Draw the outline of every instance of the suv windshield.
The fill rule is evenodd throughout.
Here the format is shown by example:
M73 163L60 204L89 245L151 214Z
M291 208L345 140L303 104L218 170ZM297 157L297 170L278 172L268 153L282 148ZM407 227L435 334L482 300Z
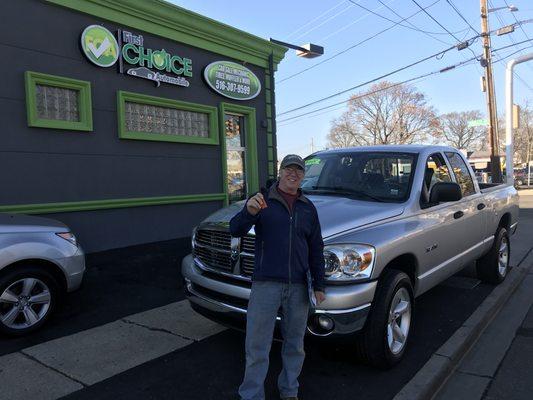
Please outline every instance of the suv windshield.
M331 153L317 154L307 157L305 161L306 167L306 173L301 185L303 192L311 194L330 194L355 197L368 201L393 202L402 202L408 199L411 186L412 174L415 170L416 154L387 152L352 152L350 153Z

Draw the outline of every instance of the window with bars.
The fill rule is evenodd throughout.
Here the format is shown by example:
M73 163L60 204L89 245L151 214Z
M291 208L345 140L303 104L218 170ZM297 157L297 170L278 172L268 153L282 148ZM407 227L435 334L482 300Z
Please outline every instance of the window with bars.
M63 77L27 71L25 75L28 125L34 127L71 130L92 131L92 111L90 82Z
M180 142L203 144L218 144L218 115L217 108L209 106L121 91L118 94L119 130L119 137L127 139Z

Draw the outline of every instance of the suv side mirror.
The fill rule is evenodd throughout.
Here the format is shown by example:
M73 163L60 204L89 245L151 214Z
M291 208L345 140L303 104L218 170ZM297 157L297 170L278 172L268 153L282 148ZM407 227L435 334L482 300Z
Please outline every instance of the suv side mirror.
M461 200L462 197L461 188L459 184L452 182L438 182L434 184L431 190L430 197L430 203L451 202Z

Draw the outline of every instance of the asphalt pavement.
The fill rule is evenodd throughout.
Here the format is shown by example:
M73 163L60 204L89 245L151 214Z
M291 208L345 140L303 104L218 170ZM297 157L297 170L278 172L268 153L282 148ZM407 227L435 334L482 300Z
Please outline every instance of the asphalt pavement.
M89 255L87 278L82 290L67 297L66 304L45 329L28 337L13 340L0 338L0 376L4 388L15 385L16 390L10 394L9 399L27 398L52 399L67 395L67 399L234 399L243 373L244 359L244 337L242 333L224 329L193 313L184 302L179 275L179 260L188 250L184 240ZM359 364L349 346L322 342L310 338L306 342L307 356L301 378L301 399L321 399L327 396L339 399L365 398L370 399L391 399L420 370L437 349L447 341L493 290L493 286L482 284L467 273L451 278L417 299L416 312L410 346L402 363L390 371L381 371ZM513 249L512 264L517 265L533 244L528 234L533 224L533 210L523 209L519 231L512 240ZM276 377L281 367L279 343L274 343L271 355L271 366L266 384L267 398L277 398ZM27 377L25 383L20 380L21 372ZM533 195L524 202L533 204ZM529 332L527 323L524 332Z

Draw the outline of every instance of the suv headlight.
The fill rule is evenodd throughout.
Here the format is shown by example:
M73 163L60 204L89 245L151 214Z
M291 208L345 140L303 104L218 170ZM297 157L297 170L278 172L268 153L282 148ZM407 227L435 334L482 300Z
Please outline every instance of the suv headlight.
M337 245L329 245L324 247L325 271L326 280L331 281L352 281L370 278L375 260L375 250L372 246L356 244L341 244Z
M75 236L72 232L62 232L60 233L56 233L56 235L69 242L75 246L78 246L77 240Z

